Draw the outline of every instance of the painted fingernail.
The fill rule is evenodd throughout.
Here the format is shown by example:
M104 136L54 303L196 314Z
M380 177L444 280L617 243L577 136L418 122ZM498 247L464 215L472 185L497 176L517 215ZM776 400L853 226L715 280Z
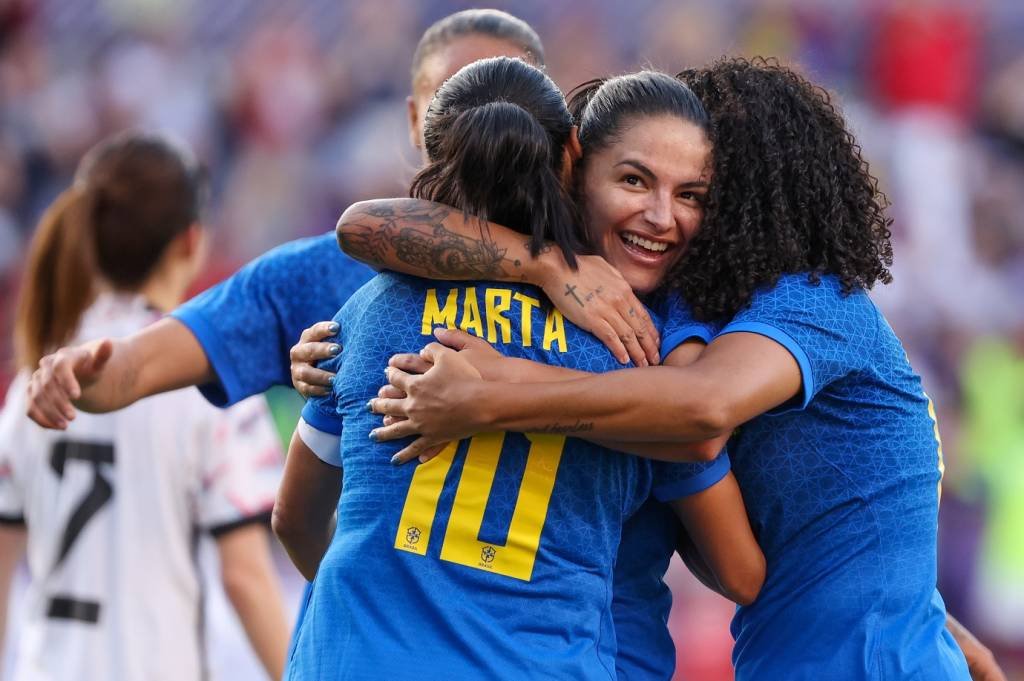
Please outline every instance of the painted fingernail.
M395 454L391 459L390 461L392 465L398 465L402 463L399 454Z
M369 434L369 439L374 442L377 442L377 431L375 430L371 430Z
M374 399L370 399L366 404L367 409L372 413L374 410Z
M328 328L331 333L336 333L338 332L340 328L338 324L332 322L329 326Z
M335 355L339 354L341 350L341 349L340 345L334 344L330 346L329 350L330 354Z

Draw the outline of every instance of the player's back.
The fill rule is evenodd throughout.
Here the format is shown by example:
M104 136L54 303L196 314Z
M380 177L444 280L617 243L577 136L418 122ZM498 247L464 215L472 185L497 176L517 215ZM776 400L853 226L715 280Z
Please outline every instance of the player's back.
M246 429L252 435L247 444L266 448L268 423L262 401L242 403L227 415L206 404L196 390L181 390L143 400L121 411L101 415L81 413L64 432L43 431L24 417L25 374L12 386L0 425L5 468L0 480L0 505L6 513L21 511L28 530L28 560L31 578L14 679L188 680L205 678L202 649L202 599L194 552L200 531L237 520L240 514L264 512L271 499L266 487L228 499L212 492L233 474L231 461L216 458L215 452ZM85 314L78 340L131 333L156 318L139 297L103 295ZM280 469L276 464L266 469L271 491ZM277 447L262 454L278 456Z
M355 294L339 315L343 352L333 398L319 403L336 407L344 419L341 450L344 478L337 532L317 575L291 663L290 679L614 678L614 633L610 621L611 573L623 520L645 500L651 484L648 463L562 434L486 433L456 444L425 465L392 466L389 461L398 444L373 444L367 434L381 423L365 406L384 381L383 370L391 354L419 350L436 326L459 326L496 344L506 354L589 371L606 371L620 366L596 339L568 323L531 287L482 282L453 285L383 273Z

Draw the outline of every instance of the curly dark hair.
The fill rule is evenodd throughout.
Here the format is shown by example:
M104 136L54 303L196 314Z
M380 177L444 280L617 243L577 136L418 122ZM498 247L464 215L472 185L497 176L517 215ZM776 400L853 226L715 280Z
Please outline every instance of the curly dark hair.
M705 68L684 70L677 75L700 97L710 117L713 152L713 173L703 225L666 283L679 290L701 320L727 319L747 305L756 288L774 285L782 274L807 272L813 282L825 273L839 277L846 292L891 281L891 219L884 213L889 204L828 93L789 68L767 59L724 58Z

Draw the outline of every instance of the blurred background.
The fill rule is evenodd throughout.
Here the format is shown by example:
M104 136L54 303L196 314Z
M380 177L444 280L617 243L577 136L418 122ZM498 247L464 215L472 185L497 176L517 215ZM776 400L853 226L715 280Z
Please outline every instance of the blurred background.
M1015 0L823 0L613 1L496 0L488 4L530 21L544 41L551 75L566 90L588 78L649 65L672 72L728 54L777 56L835 93L893 204L896 282L873 293L902 339L938 410L947 468L940 517L940 587L949 609L992 647L1012 678L1024 680L1024 3ZM0 0L0 365L0 388L11 378L11 320L24 248L43 207L65 187L81 154L102 137L129 126L166 130L189 142L211 171L212 195L206 215L216 241L203 288L278 243L331 229L340 211L356 199L403 194L418 158L408 141L405 113L411 55L422 30L442 16L473 5L449 0L272 0ZM730 680L729 605L691 580L677 564L670 574L676 598L671 624L678 648L678 679ZM221 596L210 589L211 661L221 678L262 679ZM283 390L268 395L285 435L298 414L292 394ZM299 583L286 562L280 563L296 599ZM8 632L17 637L17 606Z

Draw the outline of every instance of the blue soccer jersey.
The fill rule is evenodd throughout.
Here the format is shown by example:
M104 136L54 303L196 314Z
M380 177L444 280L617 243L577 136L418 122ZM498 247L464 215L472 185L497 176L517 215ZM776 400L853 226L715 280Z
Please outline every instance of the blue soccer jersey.
M675 671L675 647L667 626L672 600L671 591L663 580L676 548L680 526L678 518L665 501L681 498L708 488L720 481L729 471L729 457L724 453L712 462L688 464L693 472L688 485L677 487L659 500L652 496L624 525L614 575L613 617L618 645L616 664L619 681L668 681ZM663 359L684 342L695 339L707 344L719 329L716 325L695 320L686 304L675 294L655 304L657 313L664 321L660 354Z
M794 401L744 424L728 444L734 472L742 488L754 529L767 558L767 581L754 604L739 608L732 626L735 639L734 659L737 680L765 680L970 679L964 657L946 630L944 605L936 590L936 545L938 500L942 463L934 410L897 337L862 289L844 296L837 278L827 275L814 285L805 273L783 276L775 286L755 292L751 304L737 314L720 333L755 333L776 341L792 354L800 368L803 389Z
M611 621L612 569L623 522L653 492L673 496L690 474L674 469L659 472L656 486L650 462L559 434L482 434L452 446L426 465L392 466L389 460L404 443L372 443L367 435L381 420L365 408L384 380L383 371L390 354L422 348L436 326L457 326L490 341L507 354L588 371L607 371L620 366L598 340L566 322L537 289L483 282L454 285L383 273L356 294L338 315L344 352L335 364L339 375L332 396L309 400L302 420L322 432L341 433L340 462L345 472L337 532L320 566L288 666L290 679L582 679L615 678L615 632Z
M227 406L264 391L274 385L291 385L288 351L305 329L317 322L330 319L355 291L374 275L373 271L340 252L334 232L323 235L292 241L270 251L249 263L229 278L185 303L170 314L189 328L201 344L219 381L199 387L204 396L216 406Z

